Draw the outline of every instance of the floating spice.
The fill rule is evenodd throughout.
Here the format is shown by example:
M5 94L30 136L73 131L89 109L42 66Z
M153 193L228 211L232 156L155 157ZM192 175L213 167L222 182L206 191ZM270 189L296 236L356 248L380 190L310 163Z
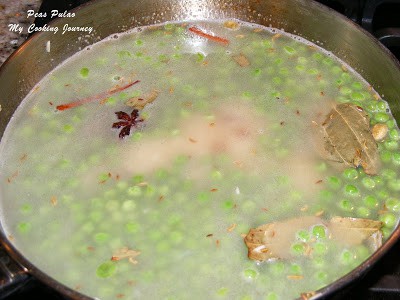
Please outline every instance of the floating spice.
M143 109L146 105L153 102L158 97L159 93L159 91L157 90L152 90L152 91L145 95L141 97L134 97L127 100L126 105L127 105L134 108L139 110Z
M345 103L337 105L330 111L322 125L322 129L324 137L324 145L325 155L327 159L342 164L346 167L350 166L357 167L362 166L365 172L370 175L376 175L379 169L380 162L377 145L369 127L369 116L361 107Z
M228 28L233 30L237 30L239 27L239 23L231 20L228 20L223 23L225 24L223 24L225 28Z
M117 261L123 259L128 259L130 263L135 264L136 264L139 262L134 258L139 255L140 255L141 252L136 250L129 249L128 247L123 247L115 252L111 258L111 261Z
M242 53L238 54L240 55L233 55L232 57L233 59L239 66L244 67L248 67L250 64L250 62L246 56Z
M61 111L79 106L80 106L89 102L90 102L103 99L108 97L115 93L120 92L134 85L135 84L140 82L141 81L137 80L135 81L123 86L116 86L113 88L105 92L92 96L75 101L60 105L57 106L56 109Z
M329 234L324 234L327 238L335 240L339 244L346 246L352 246L364 243L374 251L382 245L382 234L380 230L383 222L367 219L335 217L328 221L316 216L304 216L283 221L266 224L250 229L249 233L245 236L244 241L248 249L248 257L253 260L262 261L273 259L290 259L294 254L290 251L292 243L296 241L296 233L303 228L313 228L321 226L327 230ZM309 256L312 252L310 245L306 244L303 246L310 251L304 251L305 256Z
M388 127L386 124L378 123L379 124L375 124L372 128L372 134L375 140L378 141L382 141L386 136L388 132Z
M139 123L144 121L143 119L139 119L139 113L137 109L133 109L133 110L130 115L125 112L121 111L115 113L120 121L118 122L113 123L112 128L122 128L119 134L119 138L124 138L124 137L129 135L132 127L136 127Z
M228 45L229 44L229 40L221 37L216 36L206 33L198 28L196 27L190 27L188 30L193 33L200 36L205 38L211 41L213 41L224 45Z

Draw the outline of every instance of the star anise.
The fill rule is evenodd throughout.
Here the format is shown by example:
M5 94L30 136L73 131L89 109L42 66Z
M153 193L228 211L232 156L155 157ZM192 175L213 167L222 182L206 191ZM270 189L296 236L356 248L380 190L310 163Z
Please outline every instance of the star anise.
M112 128L122 128L119 134L119 138L124 138L124 137L129 135L132 127L136 127L139 123L144 121L143 119L139 118L139 113L137 109L133 109L133 110L130 115L128 113L121 111L115 113L120 121L118 122L113 123Z

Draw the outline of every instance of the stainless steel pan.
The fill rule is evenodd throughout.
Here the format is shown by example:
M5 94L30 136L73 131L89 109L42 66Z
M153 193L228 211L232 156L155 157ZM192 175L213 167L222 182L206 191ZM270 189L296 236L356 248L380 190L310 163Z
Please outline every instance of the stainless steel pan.
M393 56L377 40L347 19L333 11L315 2L304 0L127 0L121 1L99 0L86 4L75 11L76 17L56 19L51 25L61 28L67 23L71 26L92 26L95 32L86 37L86 33L70 32L64 34L48 32L35 34L20 47L3 65L0 70L0 137L19 103L38 81L57 65L87 45L113 34L138 26L168 21L191 19L200 19L235 18L268 26L276 27L303 37L320 45L345 61L362 75L389 103L396 119L400 121L400 66ZM86 299L82 295L60 284L39 270L27 260L0 231L1 241L8 254L18 263L12 267L1 260L0 269L3 274L0 283L3 283L3 293L5 288L32 275L69 297L79 299ZM385 244L366 261L347 275L321 290L317 293L316 298L327 296L340 289L367 272L393 245L400 235L400 228L398 227ZM46 52L46 46L50 42L50 52Z

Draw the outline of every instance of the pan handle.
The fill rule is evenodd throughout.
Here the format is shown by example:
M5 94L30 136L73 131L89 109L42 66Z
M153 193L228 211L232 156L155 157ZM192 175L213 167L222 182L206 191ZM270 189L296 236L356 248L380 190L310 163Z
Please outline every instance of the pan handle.
M28 273L28 270L12 259L4 248L0 242L0 300L4 299L13 293L19 288L28 282L31 277Z

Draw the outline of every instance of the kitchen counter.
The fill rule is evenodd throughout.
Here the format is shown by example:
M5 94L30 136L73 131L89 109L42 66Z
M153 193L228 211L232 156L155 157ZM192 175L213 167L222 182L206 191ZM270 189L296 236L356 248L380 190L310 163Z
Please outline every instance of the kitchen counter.
M0 0L0 65L25 41L29 34L28 31L28 27L34 22L35 18L32 16L28 17L28 10L38 11L42 0L16 0L12 1L4 0ZM19 32L19 28L22 28L21 33ZM14 31L10 28L13 27Z

